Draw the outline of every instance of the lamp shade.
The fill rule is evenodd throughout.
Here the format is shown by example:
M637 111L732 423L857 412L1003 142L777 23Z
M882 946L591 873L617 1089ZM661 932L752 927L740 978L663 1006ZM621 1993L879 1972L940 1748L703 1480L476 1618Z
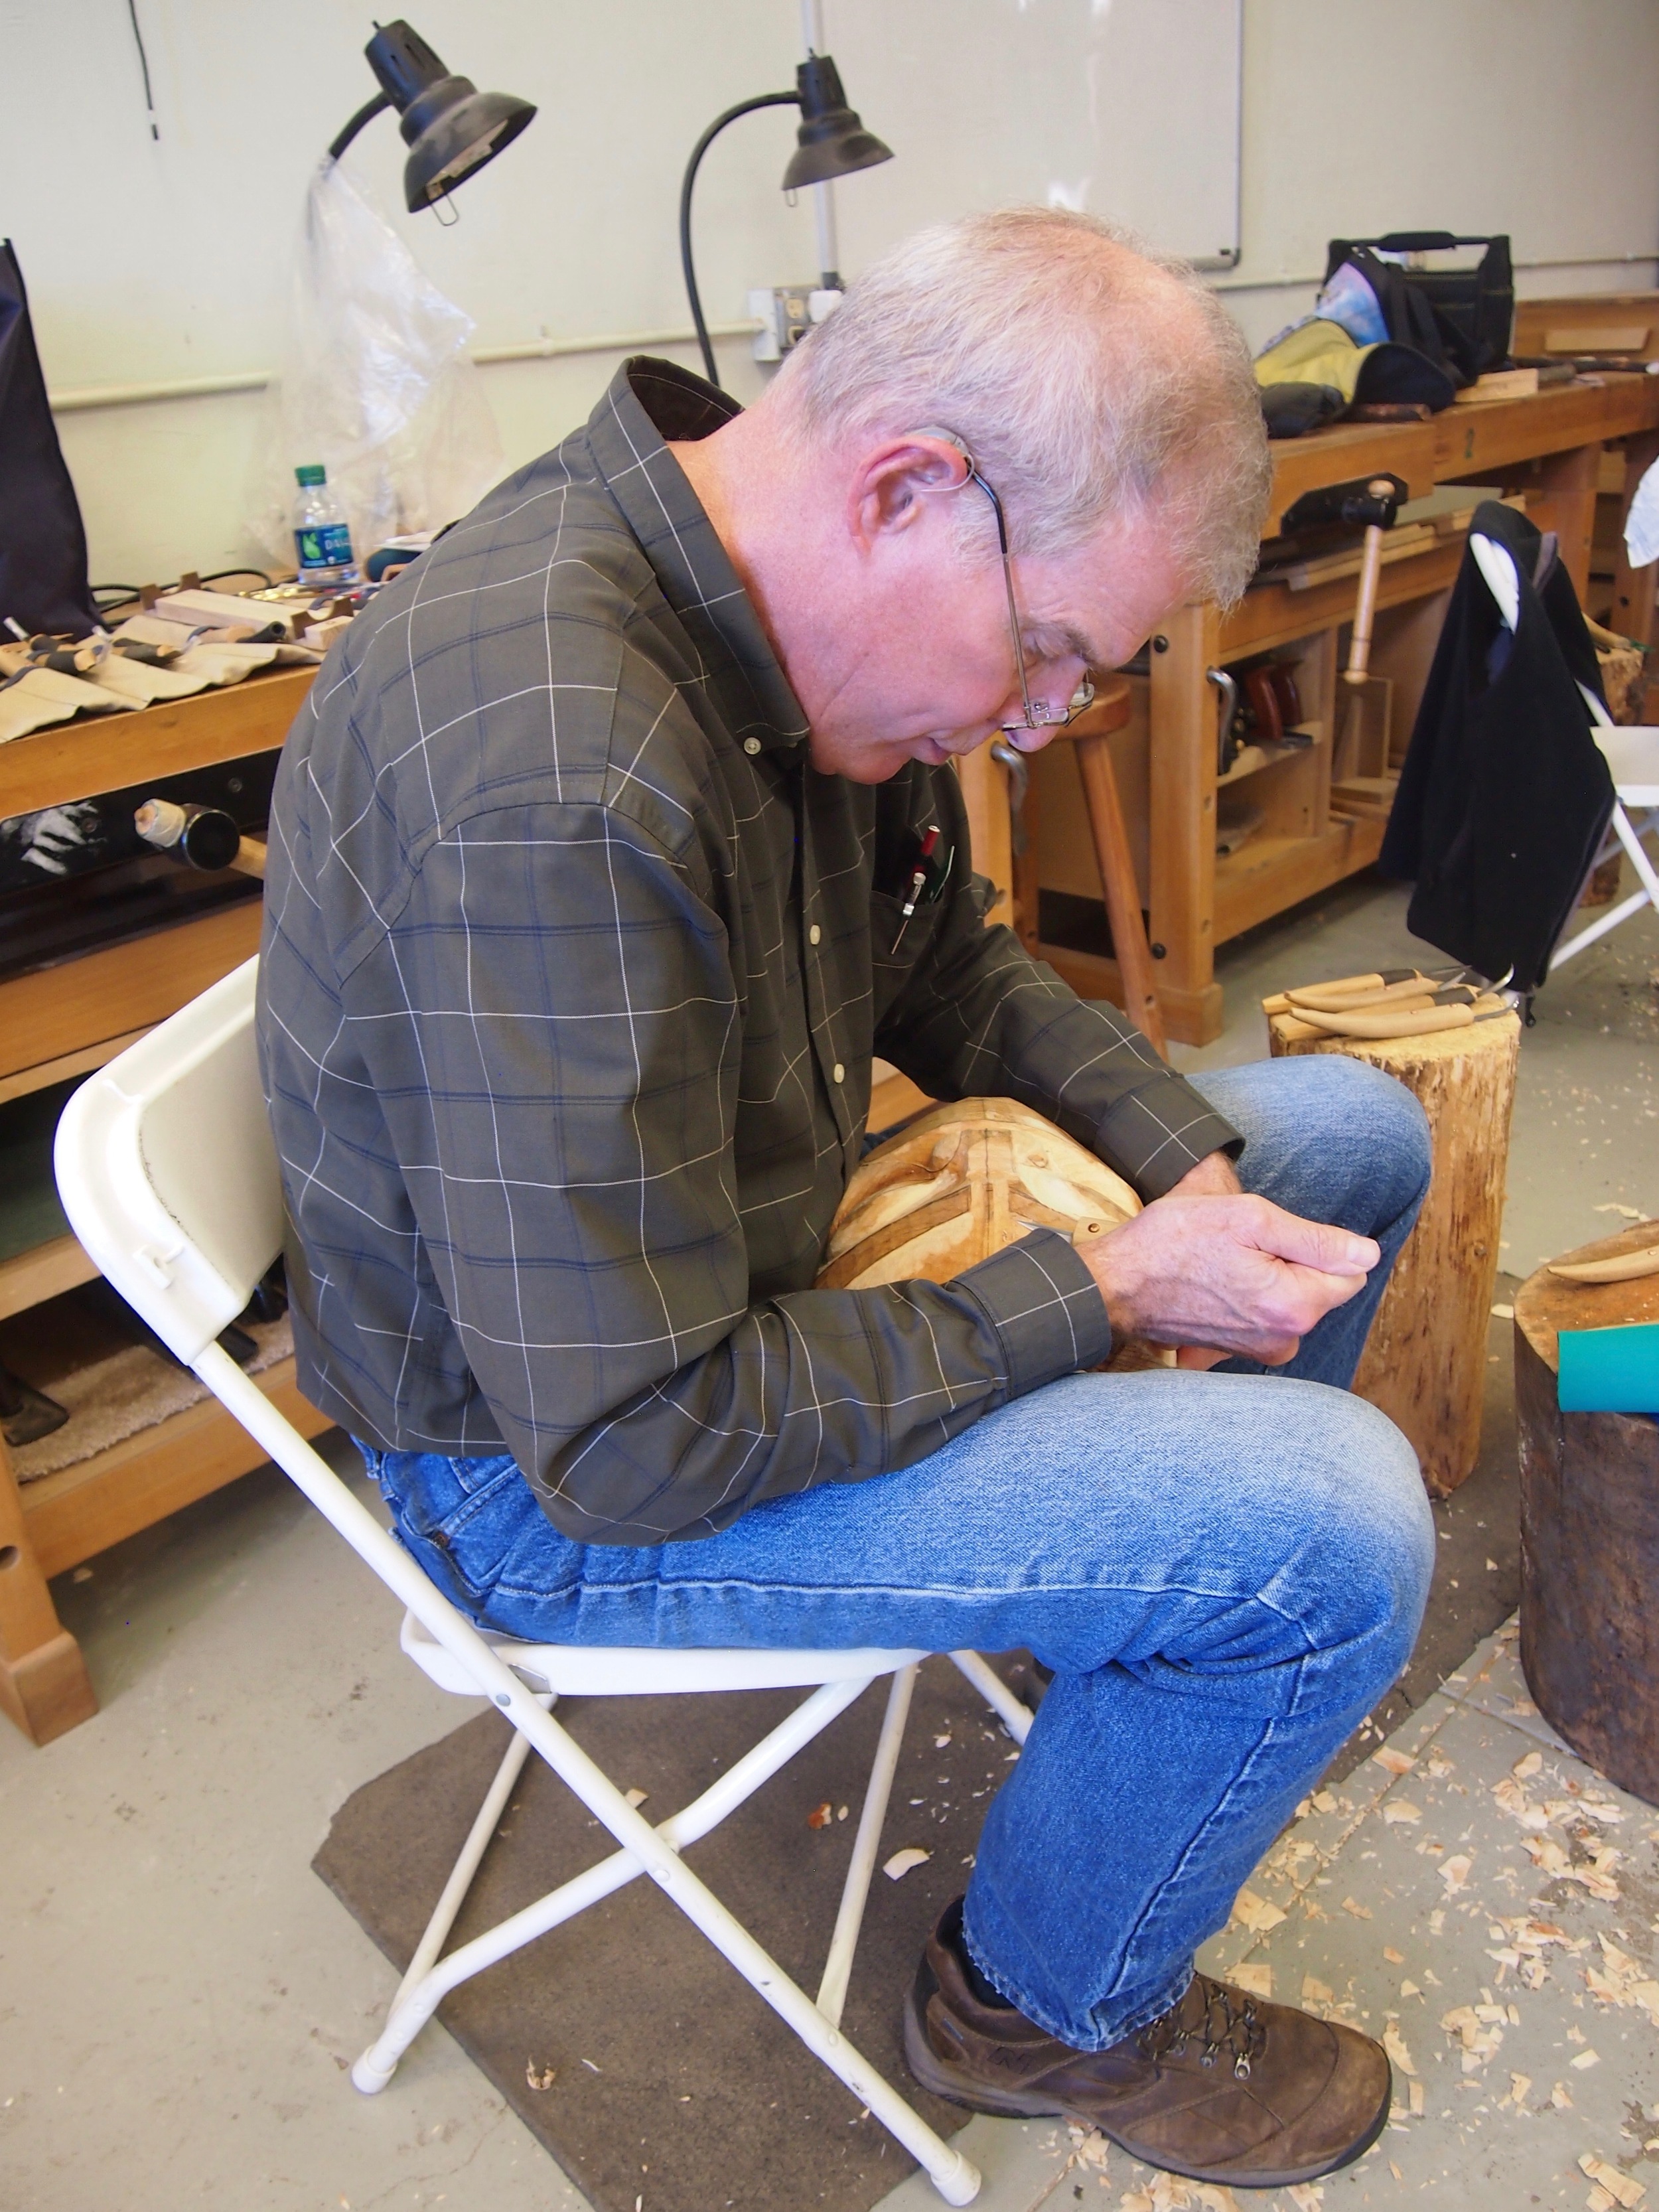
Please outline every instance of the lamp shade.
M797 70L797 92L801 112L797 148L784 174L783 189L787 191L830 180L892 159L891 149L863 127L860 117L848 106L836 64L827 56L811 55Z
M379 29L365 52L389 101L399 111L401 133L411 149L404 173L408 210L415 213L443 198L455 185L489 161L521 133L538 112L533 105L503 93L480 93L471 79L450 73L434 50L401 19Z

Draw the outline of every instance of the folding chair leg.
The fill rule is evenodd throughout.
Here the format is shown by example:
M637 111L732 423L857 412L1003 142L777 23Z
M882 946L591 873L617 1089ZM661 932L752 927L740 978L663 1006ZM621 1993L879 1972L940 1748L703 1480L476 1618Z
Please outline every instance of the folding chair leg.
M827 1961L816 1999L817 2010L834 2026L839 2026L898 1758L911 1702L917 1670L914 1663L894 1674Z
M437 1960L508 1803L531 1748L528 1740L515 1730L435 1908L389 2008L394 2014L408 1992L421 1982ZM541 1700L546 1709L553 1701L550 1695Z
M431 1959L417 1978L412 1963L394 1998L381 2033L351 2069L352 2082L365 2094L375 2094L388 2084L403 2053L452 1990L631 1882L645 1870L638 1854L623 1848L441 1960ZM677 1853L708 1834L828 1726L869 1686L869 1677L823 1686L696 1799L652 1832Z
M1017 1743L1023 1747L1035 1717L1030 1709L1017 1698L976 1650L954 1650L950 1656L961 1672L999 1715Z

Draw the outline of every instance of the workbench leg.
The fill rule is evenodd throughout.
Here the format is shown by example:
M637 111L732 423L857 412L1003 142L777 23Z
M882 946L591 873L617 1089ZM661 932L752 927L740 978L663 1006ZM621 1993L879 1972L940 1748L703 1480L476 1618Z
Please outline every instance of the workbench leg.
M1154 982L1155 971L1144 926L1133 861L1113 765L1109 736L1102 734L1078 738L1075 746L1123 991L1125 1011L1162 1056L1167 1043Z
M973 867L993 882L996 895L985 919L991 924L1012 924L1014 915L1012 834L1007 772L992 756L988 742L956 762L969 820Z
M1555 531L1559 540L1559 556L1571 578L1582 607L1587 603L1601 447L1599 444L1572 448L1541 459L1535 475L1528 479L1528 519L1543 532Z
M1218 707L1206 671L1218 661L1219 617L1212 604L1186 606L1170 617L1155 636L1150 659L1150 926L1158 998L1168 1036L1190 1044L1207 1043L1221 1034L1224 996L1213 976Z
M27 1536L20 1497L3 1441L0 1441L0 1708L36 1745L44 1745L97 1712L98 1704L78 1643L58 1620L46 1579L41 1572Z
M1620 523L1620 533L1609 627L1643 646L1651 642L1655 606L1656 579L1659 577L1659 563L1650 562L1639 568L1631 567L1625 550L1624 529L1632 501L1645 471L1659 456L1659 432L1629 437L1625 445L1625 472Z

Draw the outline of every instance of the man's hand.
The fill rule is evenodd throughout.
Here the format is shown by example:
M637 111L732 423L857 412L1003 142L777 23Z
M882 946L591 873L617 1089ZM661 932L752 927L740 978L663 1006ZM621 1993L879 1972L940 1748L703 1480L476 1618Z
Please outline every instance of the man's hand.
M1224 1152L1218 1151L1203 1158L1175 1184L1165 1196L1240 1195L1243 1190L1232 1162Z
M1293 1358L1301 1340L1324 1315L1355 1295L1381 1256L1375 1241L1300 1218L1256 1196L1186 1194L1186 1185L1211 1163L1206 1161L1170 1194L1115 1231L1076 1246L1101 1291L1114 1331L1184 1347L1206 1346L1275 1366Z

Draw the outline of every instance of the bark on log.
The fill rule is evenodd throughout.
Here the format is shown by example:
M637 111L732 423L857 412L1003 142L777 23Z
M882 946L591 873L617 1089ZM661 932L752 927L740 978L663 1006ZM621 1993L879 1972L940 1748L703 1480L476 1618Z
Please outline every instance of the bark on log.
M1496 1275L1520 1030L1518 1016L1480 1020L1471 1027L1400 1039L1305 1038L1285 1033L1285 1017L1268 1021L1273 1057L1335 1053L1367 1061L1406 1084L1425 1109L1433 1141L1434 1179L1417 1225L1400 1255L1363 1356L1353 1389L1393 1419L1415 1447L1430 1493L1446 1496L1472 1474L1479 1451L1488 1319Z
M1651 1600L1659 1560L1659 1422L1643 1415L1567 1413L1558 1408L1558 1328L1595 1328L1659 1319L1659 1276L1598 1286L1573 1285L1540 1269L1517 1295L1515 1342L1516 1412L1519 1428L1522 1583L1521 1661L1532 1695L1549 1723L1603 1775L1651 1803L1659 1803L1659 1614ZM1595 1260L1653 1243L1656 1224L1649 1223L1565 1256Z

